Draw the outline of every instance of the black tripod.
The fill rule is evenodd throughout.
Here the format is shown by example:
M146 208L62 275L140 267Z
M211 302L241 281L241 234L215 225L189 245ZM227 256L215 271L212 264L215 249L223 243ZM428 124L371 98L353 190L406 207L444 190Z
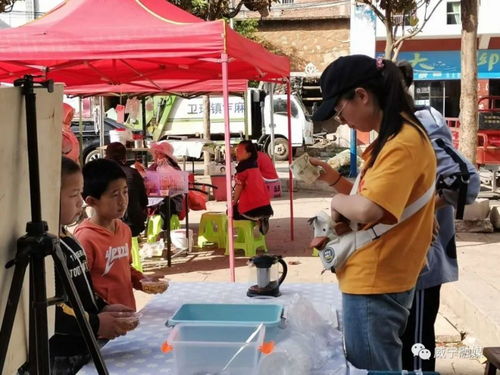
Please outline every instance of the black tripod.
M27 75L23 79L15 80L14 85L22 87L22 93L25 97L30 189L31 207L31 221L27 223L27 233L17 240L17 252L15 258L7 263L6 268L15 266L12 282L9 293L0 333L0 374L3 370L26 269L29 265L30 274L29 311L29 350L28 369L30 374L43 375L50 374L47 311L48 306L63 301L67 298L73 307L78 324L99 374L109 374L100 353L96 340L89 323L85 317L81 301L71 278L57 237L49 234L47 224L41 217L40 189L36 113L36 100L35 87L45 87L49 92L53 92L53 82L49 80L44 82L34 82L32 76ZM52 256L55 268L65 290L65 296L47 299L45 273L45 256Z

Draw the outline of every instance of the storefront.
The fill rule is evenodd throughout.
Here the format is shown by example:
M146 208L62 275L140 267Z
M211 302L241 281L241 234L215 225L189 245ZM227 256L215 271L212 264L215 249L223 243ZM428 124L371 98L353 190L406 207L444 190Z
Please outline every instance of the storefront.
M403 52L399 54L398 60L408 60L414 68L415 94L416 104L425 105L430 105L437 109L447 117L458 117L459 113L460 89L460 51L431 51ZM500 49L478 50L478 97L490 95L500 95Z

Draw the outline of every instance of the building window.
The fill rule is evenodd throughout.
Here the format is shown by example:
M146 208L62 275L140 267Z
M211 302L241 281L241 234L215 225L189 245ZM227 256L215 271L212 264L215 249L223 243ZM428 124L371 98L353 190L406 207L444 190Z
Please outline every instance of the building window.
M450 25L454 25L461 24L461 10L460 1L448 1L447 4L447 24Z
M294 0L278 0L279 2L280 3L286 5L290 4L294 4Z
M413 11L409 13L402 13L394 14L392 17L392 21L394 26L415 26L418 21L416 17L416 11Z
M286 100L282 99L275 99L274 102L274 114L277 115L281 115L286 116L287 114L287 104ZM298 109L294 102L291 102L291 113L292 117L297 118L298 116Z

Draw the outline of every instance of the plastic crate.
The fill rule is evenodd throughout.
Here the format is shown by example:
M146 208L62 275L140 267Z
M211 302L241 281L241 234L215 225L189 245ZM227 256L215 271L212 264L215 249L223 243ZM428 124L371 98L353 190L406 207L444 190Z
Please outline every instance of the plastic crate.
M173 352L176 374L181 375L218 374L231 375L252 375L256 374L266 328L258 325L246 325L240 326L234 325L188 324L179 324L174 327L167 340L167 350ZM247 343L248 339L255 334L255 336Z
M281 324L283 312L283 305L277 304L183 304L166 323L169 327L181 323L225 324L229 325L248 324L258 324L263 323L268 328L277 327Z
M171 196L179 194L184 194L188 193L189 179L189 173L172 169L173 170L147 171L146 175L145 183L148 196Z

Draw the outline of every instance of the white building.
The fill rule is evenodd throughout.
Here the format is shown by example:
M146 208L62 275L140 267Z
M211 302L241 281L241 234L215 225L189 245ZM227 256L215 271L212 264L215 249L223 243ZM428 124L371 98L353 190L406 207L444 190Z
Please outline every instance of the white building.
M41 16L45 13L50 10L63 1L64 0L17 0L14 4L13 8L10 12L0 13L0 28L9 27L17 27L29 22Z
M460 0L442 0L421 33L412 39L405 41L398 59L410 61L414 67L415 75L415 98L418 104L429 104L440 110L448 117L457 117L459 112L460 82L460 61L461 27ZM494 95L500 95L500 0L480 0L479 5L478 46L478 86L479 96ZM383 24L378 20L377 27L377 52L383 53L385 45L385 30ZM416 16L423 18L422 9ZM431 9L436 0L431 0Z

